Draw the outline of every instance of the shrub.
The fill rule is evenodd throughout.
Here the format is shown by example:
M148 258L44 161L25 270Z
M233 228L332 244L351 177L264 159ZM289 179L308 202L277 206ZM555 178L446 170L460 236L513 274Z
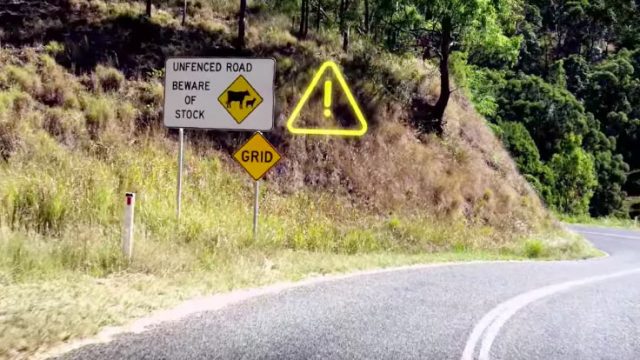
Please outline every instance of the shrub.
M392 217L388 220L387 225L390 231L396 231L400 228L402 224L400 219L399 218L394 216L395 217Z
M71 145L77 142L84 134L84 119L83 114L76 110L68 110L58 107L45 109L42 125L45 130L52 136L58 140L68 145Z
M352 229L347 232L341 242L341 250L350 255L362 252L372 252L380 250L384 247L377 238L375 233L371 230Z
M53 106L64 106L69 108L78 103L73 91L74 88L73 83L65 73L64 69L56 63L54 59L47 55L41 55L39 58L39 71L42 81L42 88L37 98L46 105Z
M84 111L86 119L87 129L92 137L96 137L102 130L104 130L107 124L115 119L115 111L112 102L106 98L100 97L99 98L87 97L85 101Z
M38 95L40 91L41 87L41 80L38 75L34 72L32 68L28 67L20 67L12 65L6 66L7 78L9 85L13 85L17 86L20 90L24 91L34 96Z
M530 239L525 242L525 253L528 258L537 258L541 256L543 252L544 248L544 245L542 241L537 239Z
M580 147L581 139L574 135L570 135L567 141L563 152L555 154L549 163L549 167L557 176L555 185L556 201L555 206L557 210L572 214L583 214L587 212L589 203L598 184L593 157L587 153Z
M46 52L50 55L55 56L60 54L64 52L65 49L63 44L60 43L56 41L52 41L45 45L44 48L45 52Z
M63 110L59 108L48 108L45 112L43 126L46 131L50 134L55 137L59 137L66 132L64 121L64 117L65 115Z
M18 128L18 122L14 121L8 121L0 119L0 160L8 160L11 155L15 152L19 145L20 141L20 134Z
M116 69L102 66L103 65L97 65L95 72L95 83L94 87L98 88L105 92L118 92L122 87L125 81L125 76Z

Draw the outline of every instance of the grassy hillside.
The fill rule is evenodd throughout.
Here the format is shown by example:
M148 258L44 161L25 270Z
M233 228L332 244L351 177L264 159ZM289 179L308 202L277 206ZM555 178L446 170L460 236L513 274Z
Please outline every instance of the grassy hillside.
M176 134L162 127L163 65L165 57L182 55L203 56L238 55L232 48L235 2L194 2L186 26L180 26L177 6L155 9L152 19L143 18L143 3L111 1L59 0L43 4L28 1L0 13L1 33L0 74L0 357L22 357L60 341L94 333L103 325L118 323L194 295L336 271L430 261L482 258L583 257L594 253L588 245L558 229L501 145L464 97L456 92L447 112L446 136L420 135L413 128L410 101L417 93L429 97L437 95L435 68L413 58L388 54L363 41L353 43L351 53L343 54L333 33L315 34L305 41L297 41L290 33L291 20L256 5L250 5L248 47L241 55L274 57L277 61L277 121L275 131L267 136L283 154L283 161L268 175L261 192L260 238L254 242L251 235L251 181L229 155L251 134L188 131L182 222L175 223ZM340 63L371 124L369 133L362 139L292 136L285 131L284 122L316 68L327 58ZM123 196L128 190L138 193L134 258L129 264L121 258L119 249Z

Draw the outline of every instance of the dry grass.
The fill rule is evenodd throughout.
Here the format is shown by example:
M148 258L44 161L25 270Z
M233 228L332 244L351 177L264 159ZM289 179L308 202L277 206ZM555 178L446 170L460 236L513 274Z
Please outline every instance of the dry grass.
M67 3L70 19L88 19L79 31L84 34L99 28L99 36L135 34L138 27L152 32L154 39L140 39L149 49L147 53L113 50L119 55L82 73L69 60L80 59L86 49L64 39L46 46L0 49L0 303L0 328L0 356L17 351L23 355L54 342L95 332L99 326L116 323L194 294L301 277L310 274L447 259L540 257L547 258L583 257L594 254L580 239L564 237L516 169L505 150L464 98L455 95L446 114L447 126L444 138L414 133L407 103L417 92L432 98L437 90L433 67L418 60L380 52L365 41L354 41L352 54L342 55L335 33L315 34L301 43L289 34L290 19L255 12L249 17L249 53L278 58L276 130L268 136L284 155L281 163L268 175L261 198L261 228L258 242L251 238L250 182L229 155L248 135L188 131L183 214L179 228L174 219L176 141L174 135L160 124L163 98L162 70L154 66L162 55L197 53L215 45L225 50L235 25L229 15L235 5L227 0L216 0L217 8L202 2L193 2L187 27L177 23L177 7L164 7L148 22L139 19L144 7L138 2L82 0L48 2L51 14ZM330 57L340 63L372 127L363 139L290 136L283 123L319 64ZM127 190L138 193L135 257L130 264L123 262L118 249L123 195ZM319 98L312 100L301 122L313 123L322 106ZM59 290L49 306L37 307L39 297L55 288ZM141 295L124 305L118 294L134 289ZM45 20L25 30L47 27ZM81 311L70 314L77 299ZM51 56L61 57L66 67L59 65ZM120 280L123 288L113 289Z

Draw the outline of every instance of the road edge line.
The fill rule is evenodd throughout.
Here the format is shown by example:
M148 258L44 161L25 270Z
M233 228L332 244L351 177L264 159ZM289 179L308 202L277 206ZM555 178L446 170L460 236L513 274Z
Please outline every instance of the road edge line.
M127 333L136 334L148 331L153 326L172 321L178 321L192 315L209 311L213 311L251 299L262 296L275 294L286 290L353 278L395 272L445 267L452 267L489 264L532 263L540 263L540 260L474 260L470 261L447 262L409 265L385 268L377 268L346 273L340 273L310 277L299 281L285 281L255 288L238 289L233 291L195 297L184 301L171 308L156 311L147 316L130 321L122 325L105 327L95 335L56 345L33 355L33 359L46 359L59 356L88 345L109 343L114 340L116 336ZM588 261L594 259L577 259L569 261Z

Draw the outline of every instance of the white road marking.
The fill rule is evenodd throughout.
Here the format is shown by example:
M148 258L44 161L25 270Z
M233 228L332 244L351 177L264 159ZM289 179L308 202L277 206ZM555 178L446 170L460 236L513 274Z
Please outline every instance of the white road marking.
M475 360L474 353L478 343L482 340L478 360L489 360L491 347L501 329L508 320L518 311L531 303L546 297L581 286L593 283L630 275L640 273L640 268L639 268L609 274L591 277L547 286L530 291L514 297L498 305L485 315L477 324L472 331L466 343L461 360Z
M583 234L587 234L603 236L609 237L622 238L627 239L640 240L640 236L634 236L622 235L607 233L595 232L578 230L579 233Z

